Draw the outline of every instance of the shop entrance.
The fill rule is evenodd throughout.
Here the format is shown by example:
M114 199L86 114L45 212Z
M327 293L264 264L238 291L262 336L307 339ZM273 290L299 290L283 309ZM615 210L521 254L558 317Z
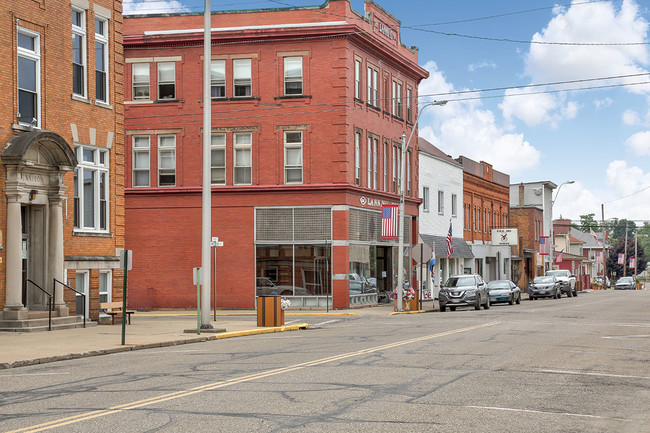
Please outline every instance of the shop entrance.
M45 230L46 225L45 210L45 206L29 205L22 205L21 210L22 234L22 249L21 253L22 271L22 302L24 306L31 310L46 310L48 301L47 295L40 290L33 284L27 281L28 279L45 290L49 290L46 286L46 271L45 266L46 262L45 257L46 250L45 239L46 235Z
M391 282L393 280L392 273L392 247L384 246L376 246L376 278L378 295L380 300L387 302L390 300L388 296L393 290Z

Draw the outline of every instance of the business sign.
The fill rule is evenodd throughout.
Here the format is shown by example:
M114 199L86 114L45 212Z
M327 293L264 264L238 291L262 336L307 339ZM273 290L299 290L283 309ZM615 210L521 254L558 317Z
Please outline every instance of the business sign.
M514 246L518 245L518 230L515 228L510 228L506 229L492 229L491 233L492 241L492 245L505 245Z

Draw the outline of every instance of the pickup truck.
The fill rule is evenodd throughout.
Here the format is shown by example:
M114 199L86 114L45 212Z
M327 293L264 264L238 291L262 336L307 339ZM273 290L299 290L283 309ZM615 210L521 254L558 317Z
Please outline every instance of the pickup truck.
M561 289L561 293L566 293L567 297L577 296L576 280L575 275L572 275L569 270L550 270L545 273L546 276L555 276L560 283Z

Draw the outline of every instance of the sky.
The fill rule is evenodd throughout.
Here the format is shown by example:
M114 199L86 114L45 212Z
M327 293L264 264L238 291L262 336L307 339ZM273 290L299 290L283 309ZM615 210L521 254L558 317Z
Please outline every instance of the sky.
M419 84L420 106L435 100L448 100L447 105L425 107L419 122L419 134L453 157L463 156L493 164L494 168L509 175L511 183L549 181L559 185L573 180L556 191L553 216L579 220L580 215L594 213L599 221L603 204L605 218L634 219L639 226L650 219L650 38L649 34L650 4L635 0L528 0L524 2L517 0L375 0L379 5L401 21L401 42L407 46L418 46L419 64L429 71L430 77ZM203 12L204 0L124 0L124 13ZM321 5L320 0L211 0L211 10L275 8ZM363 13L363 0L350 0L353 9Z

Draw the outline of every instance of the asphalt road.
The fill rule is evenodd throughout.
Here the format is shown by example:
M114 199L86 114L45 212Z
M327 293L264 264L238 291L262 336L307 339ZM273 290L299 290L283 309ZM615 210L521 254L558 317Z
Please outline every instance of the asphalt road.
M0 371L0 431L131 432L413 432L650 432L650 291L602 291L559 300L523 301L521 305L495 305L489 310L460 309L454 312L386 316L382 315L339 316L335 318L311 318L313 329L239 338L109 355Z

